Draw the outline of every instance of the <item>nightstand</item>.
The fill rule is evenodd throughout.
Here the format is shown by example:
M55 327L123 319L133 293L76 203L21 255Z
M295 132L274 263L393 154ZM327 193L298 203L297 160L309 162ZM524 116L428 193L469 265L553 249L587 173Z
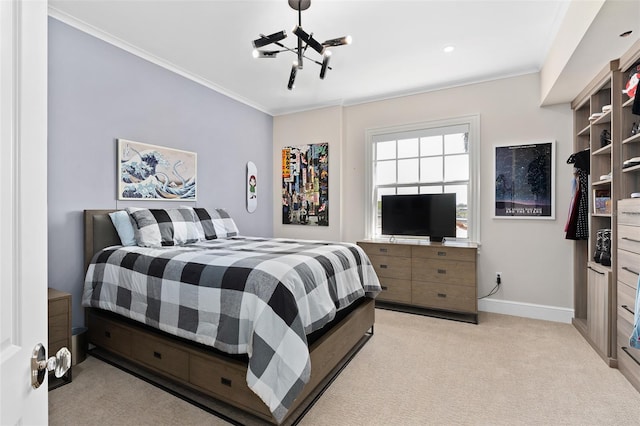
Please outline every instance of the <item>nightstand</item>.
M71 350L71 335L72 331L71 310L71 294L50 288L49 287L48 292L48 348L47 357L55 356L57 352L60 348L65 347ZM49 373L48 389L51 390L72 381L72 368L69 368L66 374L57 379L53 373Z

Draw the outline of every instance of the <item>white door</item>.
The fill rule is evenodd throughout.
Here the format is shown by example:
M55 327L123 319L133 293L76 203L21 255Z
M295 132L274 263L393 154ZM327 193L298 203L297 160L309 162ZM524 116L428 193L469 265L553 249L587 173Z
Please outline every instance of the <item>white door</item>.
M45 425L48 420L47 381L38 389L32 389L30 367L31 355L37 342L47 347L47 0L0 0L0 319L0 425Z

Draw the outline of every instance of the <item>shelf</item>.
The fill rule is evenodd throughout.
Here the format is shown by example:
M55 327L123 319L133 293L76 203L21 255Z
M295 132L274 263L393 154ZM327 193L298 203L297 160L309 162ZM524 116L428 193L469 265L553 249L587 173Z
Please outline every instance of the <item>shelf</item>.
M611 111L608 111L598 118L591 123L592 125L596 125L610 123L611 121L611 115L612 117Z
M635 172L640 171L640 165L636 165L631 167L623 168L622 171L624 173Z
M592 151L592 155L609 155L611 152L611 144L609 144L593 152Z
M640 133L637 134L623 140L621 144L636 143L640 142Z
M600 187L605 186L609 186L611 183L611 179L607 179L609 180L604 180L600 181L592 182L592 187L596 187L596 186Z
M592 213L592 217L598 217L607 218L611 218L611 214L610 213L606 214L596 213Z
M622 108L631 107L634 101L634 98L630 98L622 104Z
M579 136L586 136L590 135L590 125L588 125L576 134Z

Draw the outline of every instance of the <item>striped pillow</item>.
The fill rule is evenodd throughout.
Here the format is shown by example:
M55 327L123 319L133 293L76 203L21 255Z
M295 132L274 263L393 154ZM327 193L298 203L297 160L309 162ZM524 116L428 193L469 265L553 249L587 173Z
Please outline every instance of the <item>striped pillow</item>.
M171 209L150 209L126 208L127 212L130 216L134 225L135 238L137 246L150 247L172 246L193 243L198 241L198 234L195 223L195 218L192 210L183 208Z

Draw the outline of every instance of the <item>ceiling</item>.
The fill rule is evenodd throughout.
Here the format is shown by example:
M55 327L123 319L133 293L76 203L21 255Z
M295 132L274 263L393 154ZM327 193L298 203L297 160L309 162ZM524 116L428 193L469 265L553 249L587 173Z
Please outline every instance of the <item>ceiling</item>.
M540 71L571 12L571 0L469 0L465 1L427 0L423 1L313 0L308 10L302 12L302 27L320 41L347 35L354 39L351 45L332 48L331 67L324 80L319 79L320 67L307 60L297 76L294 90L287 90L287 83L295 54L283 51L274 59L253 59L251 40L286 29L288 36L282 43L295 48L296 38L292 31L298 20L297 12L284 0L225 1L213 0L49 0L51 16L170 69L271 115L277 115L332 105L348 105ZM578 44L565 49L563 69L541 103L569 102L606 63L628 49L640 32L639 2L635 0L607 0ZM617 36L628 29L635 30L632 37L624 39ZM321 62L322 58L309 48L306 55ZM448 54L442 51L448 45L456 49Z

